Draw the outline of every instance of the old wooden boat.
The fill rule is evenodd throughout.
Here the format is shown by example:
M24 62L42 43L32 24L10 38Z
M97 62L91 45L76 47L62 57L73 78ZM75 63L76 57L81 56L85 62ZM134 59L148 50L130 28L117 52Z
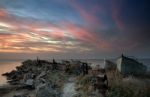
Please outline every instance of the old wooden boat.
M143 65L143 63L138 62L136 59L127 57L123 55L117 59L117 70L124 75L141 75L145 73L147 68L145 67L147 66Z

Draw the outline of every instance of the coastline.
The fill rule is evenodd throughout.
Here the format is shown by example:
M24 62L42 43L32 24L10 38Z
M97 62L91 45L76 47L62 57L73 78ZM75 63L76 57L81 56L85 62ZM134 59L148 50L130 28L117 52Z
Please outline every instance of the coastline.
M5 60L7 61L3 60L5 61L0 61L0 86L7 84L5 85L9 84L7 82L7 78L1 75L4 73L9 72L11 72L12 70L16 70L16 67L21 65L21 61L9 61Z
M64 92L65 94L63 94L64 89L66 90L72 94L72 90L77 92L73 95L79 95L81 91L85 95L89 95L85 93L90 90L88 90L85 92L81 89L86 87L82 84L87 78L93 78L93 74L90 73L94 72L90 70L89 73L89 74L84 75L82 71L80 71L80 66L82 66L82 64L85 64L85 61L83 62L79 60L64 60L60 62L58 62L54 60L50 61L46 60L35 59L37 60L28 60L24 61L21 63L19 62L20 65L17 66L15 70L7 72L6 71L3 75L7 77L8 80L9 78L9 83L4 85L0 86L0 96L3 97L15 97L15 95L20 95L16 97L21 97L22 94L23 95L26 97L30 96L31 97L48 97L41 94L50 95L56 95L56 97L62 97L62 95L66 95L66 93ZM123 83L127 81L133 81L138 82L137 85L139 84L142 85L148 85L147 82L150 82L150 80L148 79L141 79L131 78L131 79L127 77L126 79L118 77L117 76L117 80L114 81L112 85L110 82L111 87L115 87L118 86L113 84L119 84L115 82L117 82L119 81ZM73 88L69 91L68 87L71 87L67 85L73 85L65 82L70 79L69 78L73 76L75 76L74 79L75 80L74 83L75 89L73 89ZM114 75L110 75L114 73L110 71L107 72L108 77L113 77L111 78L107 78L112 80ZM72 66L69 71L67 70L66 72L66 67L70 64L70 66ZM85 85L90 88L90 83L86 84ZM94 92L94 95L100 95L96 93L98 92ZM108 90L111 94L112 90ZM91 65L89 65L90 62L86 64L88 64L90 67ZM122 86L123 85L119 83L120 86ZM77 88L80 91L76 91ZM95 68L94 71L95 73ZM117 75L119 74L114 74ZM91 93L93 92L88 92Z

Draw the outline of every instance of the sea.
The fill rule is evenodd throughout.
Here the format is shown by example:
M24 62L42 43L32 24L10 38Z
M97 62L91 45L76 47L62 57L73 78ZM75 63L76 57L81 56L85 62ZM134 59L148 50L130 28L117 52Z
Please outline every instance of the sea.
M16 67L21 65L22 60L16 60L18 61L14 60L4 60L0 61L0 86L7 84L7 80L6 77L2 76L3 73L9 72L16 69ZM85 60L82 59L81 61L87 62L91 64L92 65L100 65L102 68L104 65L104 59L83 59ZM147 66L148 70L147 70L149 73L150 69L150 59L142 59L138 61L141 62L145 65ZM111 59L111 60L115 62L115 60Z

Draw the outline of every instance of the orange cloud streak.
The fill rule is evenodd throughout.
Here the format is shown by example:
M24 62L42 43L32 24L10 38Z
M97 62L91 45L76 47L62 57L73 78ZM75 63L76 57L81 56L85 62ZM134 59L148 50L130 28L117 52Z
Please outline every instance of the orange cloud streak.
M53 25L54 24L39 22L36 21L32 22L28 21L21 23L12 19L7 12L2 12L2 10L0 10L0 17L4 18L4 20L0 19L0 21L2 21L7 24L11 26L6 28L9 30L10 30L11 34L0 34L0 52L26 52L26 50L29 50L33 52L49 51L56 52L60 51L59 49L54 47L53 45L60 45L61 48L60 41L62 45L64 44L63 41L69 47L71 46L69 46L71 42L67 42L72 40L66 40L66 38L69 37L65 34L70 35L76 38L78 42L84 43L88 45L91 44L92 47L90 48L94 48L96 47L101 50L107 50L110 46L110 44L100 36L97 37L96 33L92 32L88 30L84 27L80 27L67 21L64 22L66 23L62 23L62 27L58 27ZM97 20L95 16L91 15L88 14L88 12L79 7L76 8L79 10L80 10L81 15L84 17L87 22L93 22L93 23L97 22ZM27 42L35 42L37 43L36 46L28 45L23 46L24 42L25 44ZM41 43L41 42L45 43L49 43L50 44L46 44L41 47L39 43ZM76 43L75 48L80 46L81 45L77 44ZM51 47L50 47L46 45L51 45ZM15 46L17 45L22 45L20 46ZM87 49L86 47L83 49ZM59 43L57 42L58 40L59 42ZM72 47L73 48L74 50L74 47Z
M0 9L0 17L4 17L7 16L7 12L3 9Z

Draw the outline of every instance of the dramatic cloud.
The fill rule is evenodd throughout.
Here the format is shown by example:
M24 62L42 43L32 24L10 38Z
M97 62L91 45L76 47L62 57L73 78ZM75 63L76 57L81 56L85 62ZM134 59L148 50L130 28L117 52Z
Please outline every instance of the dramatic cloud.
M123 3L123 0L113 0L111 1L112 11L112 17L114 20L116 25L119 29L123 29L124 25L124 24L121 18L120 14Z
M12 54L17 54L23 58L26 56L37 56L39 55L48 57L48 55L53 56L57 55L76 58L84 58L85 56L89 58L93 57L100 57L108 55L112 56L123 53L138 55L139 51L139 57L142 53L142 57L149 57L149 53L147 53L150 49L150 45L148 41L150 41L149 26L149 17L147 9L149 8L144 1L139 0L135 1L125 0L86 0L88 1L80 0L72 1L64 0L27 0L15 0L14 2L7 0L1 0L0 3L0 58L7 57L9 53Z

